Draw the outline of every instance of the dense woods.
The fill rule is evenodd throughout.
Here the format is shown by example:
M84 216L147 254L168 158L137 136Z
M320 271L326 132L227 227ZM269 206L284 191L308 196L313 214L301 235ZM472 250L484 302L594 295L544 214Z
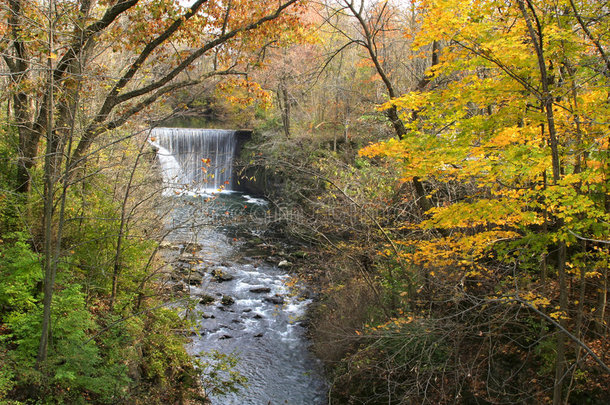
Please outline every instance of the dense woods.
M318 294L308 318L314 352L326 365L330 403L603 404L610 402L610 347L607 302L610 255L610 48L610 10L606 2L589 0L297 1L198 0L190 3L168 0L5 0L0 3L0 50L2 61L0 157L0 403L203 403L206 391L227 392L237 387L210 369L230 367L232 358L199 365L184 350L189 322L178 309L193 305L158 282L164 259L157 252L166 232L160 177L148 130L161 124L254 129L253 139L242 151L240 170L244 184L268 197L273 206L273 235L300 248L297 272Z
M256 63L261 43L291 41L283 36L298 35L295 22L299 12L296 1L251 3L244 1L223 2L199 0L187 7L175 1L2 1L3 106L6 113L2 128L2 188L1 301L0 400L16 403L39 401L51 403L131 403L138 402L173 403L200 396L198 381L203 368L192 361L183 348L188 323L180 317L156 279L162 265L156 251L167 229L163 229L163 214L156 202L161 193L159 174L152 176L155 156L147 141L148 128L184 105L206 86L214 86L217 77L235 74L242 78L249 64ZM168 96L188 88L194 96L171 105Z

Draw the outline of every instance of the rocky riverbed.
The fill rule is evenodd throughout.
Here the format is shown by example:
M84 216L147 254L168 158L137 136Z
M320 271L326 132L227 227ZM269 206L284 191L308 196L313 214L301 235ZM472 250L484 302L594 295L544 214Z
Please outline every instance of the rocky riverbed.
M165 277L171 289L175 292L189 295L196 302L189 314L195 321L189 353L195 357L207 358L214 351L239 358L235 371L248 378L247 387L236 393L220 398L211 397L213 403L226 404L325 404L325 387L321 366L308 350L309 343L305 335L306 310L311 298L306 287L290 274L290 257L277 252L257 238L231 237L224 227L198 226L172 235L172 239L161 246L163 255L169 264L165 270Z

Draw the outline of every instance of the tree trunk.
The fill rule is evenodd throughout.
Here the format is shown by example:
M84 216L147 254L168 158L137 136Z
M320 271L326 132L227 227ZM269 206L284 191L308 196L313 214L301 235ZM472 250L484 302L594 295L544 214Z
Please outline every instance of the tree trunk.
M10 72L9 78L11 85L16 89L12 97L12 104L14 123L18 130L19 136L19 145L16 183L18 192L27 193L30 188L30 170L34 165L41 133L32 127L33 118L32 103L26 92L22 90L23 85L29 78L30 67L29 62L29 55L26 45L27 41L22 38L22 0L9 0L10 11L8 21L12 43L11 49L13 53L5 52L2 56Z
M285 84L282 84L281 88L282 92L283 104L282 114L284 133L287 138L291 137L290 136L290 123L291 107L291 103L289 98L288 91Z
M44 272L44 282L43 315L42 330L37 359L37 365L39 366L46 360L51 326L50 322L52 298L54 289L57 264L54 258L55 245L54 226L54 202L56 175L56 166L59 143L51 123L47 137L47 144L44 168L44 216L43 220L44 238L44 260L43 264ZM53 106L53 97L49 97L50 105ZM48 110L52 111L52 107ZM52 117L52 113L48 116Z
M129 221L127 213L127 204L130 196L130 192L139 162L143 154L143 150L148 144L148 137L141 144L133 166L131 170L130 175L121 203L121 214L114 261L112 283L112 290L110 300L110 309L113 310L118 291L120 273L122 268L122 252L123 242L127 235L127 225Z
M366 49L377 72L381 78L388 92L388 96L392 99L397 98L397 93L391 80L382 65L377 53L374 35L371 31L360 10L357 10L352 2L346 2L347 6L358 21L365 38L363 45ZM386 110L386 115L391 123L398 138L402 140L408 134L404 124L399 115L396 107L393 106ZM418 205L424 213L430 209L432 205L428 198L422 183L418 177L412 178L412 184L415 191ZM432 60L433 65L438 63L438 45L436 40L433 45Z
M44 248L43 252L44 256L43 266L44 274L43 290L44 294L43 303L43 314L41 336L39 344L36 366L39 370L47 358L49 341L51 334L51 311L57 265L55 258L55 243L60 243L55 240L54 223L54 201L57 172L62 153L60 153L61 143L57 133L54 129L53 114L55 107L53 65L51 56L54 46L53 40L54 36L54 0L49 0L48 52L47 63L48 74L46 102L47 101L46 111L50 112L47 116L46 149L44 167L44 188L43 201L44 209L43 226Z
M544 107L551 151L553 184L557 185L561 177L561 166L559 156L559 144L555 124L553 108L554 101L549 89L550 80L542 47L543 41L541 30L535 31L527 8L523 0L518 0L518 4L528 30L529 36L537 57L542 89L540 100ZM558 247L557 266L559 286L559 304L562 315L560 325L567 330L568 295L565 266L566 256L566 247L565 242L561 241ZM559 333L557 344L555 378L553 394L553 405L561 405L565 366L566 339L564 333ZM562 221L557 222L560 229L563 225ZM530 7L531 12L534 13L534 8ZM535 13L533 18L537 21Z
M555 362L555 377L553 393L553 405L562 405L562 394L565 370L566 337L564 333L560 332L558 334L557 348ZM567 313L568 301L567 284L565 268L566 254L566 246L564 242L560 242L558 252L558 271L560 300L560 309L562 313L560 324L567 331Z
M605 322L607 302L608 288L608 266L606 266L603 271L602 280L598 297L597 309L596 314L596 322L595 322L597 331L603 339L607 336L608 328L606 322Z
M605 323L608 291L608 271L610 268L610 263L603 268L603 277L598 297L598 303L596 317L596 328L602 337L606 337L608 332L608 327L606 321ZM606 174L604 180L605 185L604 190L604 205L606 214L610 213L610 180L609 176L610 170L610 147L606 152L608 159L605 164L606 169L605 172ZM609 250L608 246L604 247Z

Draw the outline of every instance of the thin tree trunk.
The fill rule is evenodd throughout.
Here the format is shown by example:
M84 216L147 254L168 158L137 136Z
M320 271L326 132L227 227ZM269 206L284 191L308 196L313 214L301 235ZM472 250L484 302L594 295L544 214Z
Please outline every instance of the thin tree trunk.
M377 47L375 43L375 39L371 31L360 10L357 10L352 2L346 1L347 6L358 21L364 35L364 45L378 74L381 78L388 92L388 96L392 99L397 98L397 93L392 82L383 67L376 51ZM407 133L404 123L399 116L396 106L392 106L384 112L391 123L398 138L403 139L406 137ZM412 180L417 199L417 204L424 213L430 209L432 205L419 178L416 175ZM436 40L433 45L432 60L432 65L438 63L438 45Z
M562 397L563 385L565 374L566 336L562 333L558 333L558 336L556 354L555 377L553 393L553 405L562 405ZM560 242L558 256L558 271L560 298L560 309L562 313L562 316L560 320L560 325L567 330L567 309L568 305L567 284L565 268L566 250L565 242Z
M127 233L126 229L129 218L127 216L127 204L130 194L132 183L144 148L147 144L147 137L141 144L138 153L131 171L130 175L121 204L121 215L114 261L112 283L112 288L110 300L110 309L113 310L118 291L119 279L122 267L122 252L123 242Z
M542 254L541 262L541 283L544 292L547 288L548 260L548 255L546 252ZM543 219L542 230L544 235L548 235L548 211L546 203L543 208ZM543 190L546 190L548 185L547 176L546 170L542 172L543 186Z
M285 84L282 85L283 109L282 113L283 115L283 121L284 133L287 138L291 137L290 136L290 130L291 132L290 125L291 105L289 98L288 91Z
M605 321L607 304L608 288L608 271L610 268L610 262L603 268L603 277L598 297L598 301L596 317L596 328L602 337L606 337L608 332L608 327ZM610 173L610 161L606 159L605 166L606 170L605 171L606 174L604 180L605 185L604 190L604 205L606 214L610 213L610 179L608 174ZM610 148L606 152L606 156L610 156ZM607 254L610 253L610 249L606 246Z
M48 73L47 104L47 111L52 112L47 115L48 122L46 135L47 141L44 169L44 217L43 221L44 231L44 259L43 266L44 270L43 299L43 314L41 336L39 344L36 366L39 370L47 358L49 341L51 333L51 313L52 299L55 283L57 264L54 259L54 231L53 223L56 168L58 157L59 140L53 127L54 95L54 82L52 60L50 56L53 50L54 20L54 0L49 0L48 54L47 63Z
M550 82L542 46L543 42L541 29L536 32L525 4L524 0L518 0L518 4L527 27L531 42L536 52L542 88L541 101L544 107L549 137L551 152L552 164L553 184L557 185L561 176L561 166L559 156L559 144L555 124L553 109L553 98L549 89ZM568 292L565 267L566 255L566 247L565 242L561 241L558 247L557 266L559 286L559 304L562 315L560 323L567 331ZM555 370L555 379L553 393L553 405L561 405L565 367L566 340L564 334L558 334ZM534 9L528 1L529 11L535 13ZM561 229L564 224L559 221L558 225ZM534 20L539 21L534 13Z
M596 314L596 328L599 334L604 338L607 336L608 328L605 321L606 313L607 302L608 288L608 264L603 271L603 276L598 297L597 309Z

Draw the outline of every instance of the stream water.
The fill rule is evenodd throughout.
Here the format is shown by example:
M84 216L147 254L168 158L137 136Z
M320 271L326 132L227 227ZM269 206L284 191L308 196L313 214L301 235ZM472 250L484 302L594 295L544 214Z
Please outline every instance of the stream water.
M307 306L311 301L304 286L293 282L289 274L268 261L262 251L258 252L243 242L244 226L251 233L262 224L262 215L267 209L265 202L240 193L225 193L212 196L198 194L167 197L174 205L169 226L174 228L170 237L174 246L183 246L182 252L174 254L176 263L187 261L199 278L189 283L189 294L200 302L196 307L197 333L186 349L192 356L206 358L211 351L237 356L239 360L235 370L247 378L247 386L235 393L220 397L211 396L213 404L325 404L326 389L321 366L308 350L309 345L302 322Z
M157 153L164 182L164 196L171 207L168 225L170 243L164 254L172 263L172 275L179 290L187 289L188 294L198 302L194 311L188 313L197 323L187 352L208 362L209 353L217 352L237 357L239 361L234 370L247 378L247 386L235 393L211 397L213 404L258 405L274 404L313 405L325 403L326 389L321 366L308 350L309 345L302 319L311 300L304 285L295 282L287 272L278 267L278 260L269 260L270 253L261 248L253 249L251 236L265 228L264 219L268 209L265 201L239 193L226 191L231 189L233 161L237 145L234 131L198 129L157 128L152 131L150 140ZM226 377L229 372L223 371L219 377Z

